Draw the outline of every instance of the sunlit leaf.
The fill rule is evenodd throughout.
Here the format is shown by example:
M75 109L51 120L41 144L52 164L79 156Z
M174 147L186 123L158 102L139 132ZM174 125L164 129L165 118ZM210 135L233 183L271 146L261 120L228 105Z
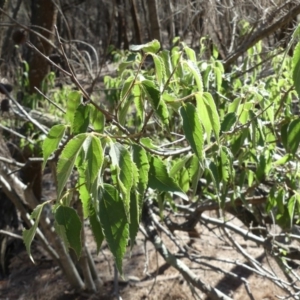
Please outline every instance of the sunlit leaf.
M89 118L90 106L88 105L79 105L76 110L74 115L74 119L72 125L72 133L76 135L77 134L84 133L86 132L89 125Z
M157 157L151 156L149 160L150 165L148 186L153 189L156 190L163 192L171 192L177 195L186 200L188 200L187 196L169 175L167 169L165 165L161 159Z
M130 195L131 189L133 185L134 180L133 167L133 163L129 152L124 146L119 143L111 144L110 155L115 173L116 173L117 183L123 198L124 206L127 217L128 215L128 220L130 220Z
M68 94L67 107L65 117L67 123L72 125L74 120L74 117L77 107L80 105L82 97L81 93L78 91L73 91Z
M287 130L287 150L291 152L293 154L295 154L298 149L300 141L300 119L298 118L297 118L290 123Z
M300 95L300 41L296 46L293 52L292 66L293 70L293 79L296 90L298 94L299 97Z
M78 155L82 148L82 146L87 136L87 135L83 133L76 136L67 143L67 144L62 151L58 161L57 168L56 173L57 171L57 198L59 199L63 190L72 171L76 160Z
M129 48L130 51L138 51L143 50L146 54L147 52L152 53L157 53L160 48L160 44L158 40L154 40L145 44L139 45L130 45Z
M183 129L187 140L200 161L203 159L203 134L202 127L199 116L196 109L192 104L188 103L185 105L184 103L183 105L180 109L180 113L182 117L183 121Z
M47 160L57 149L60 142L64 135L66 129L64 125L60 124L52 127L43 143L43 163L42 168L44 169L45 166L47 162Z
M37 206L36 207L31 214L31 218L32 220L34 219L35 220L34 223L30 229L24 229L22 234L26 248L26 250L33 263L34 261L34 260L31 254L31 244L33 240L35 235L38 228L38 225L41 215L44 205L48 202L44 202L44 203Z

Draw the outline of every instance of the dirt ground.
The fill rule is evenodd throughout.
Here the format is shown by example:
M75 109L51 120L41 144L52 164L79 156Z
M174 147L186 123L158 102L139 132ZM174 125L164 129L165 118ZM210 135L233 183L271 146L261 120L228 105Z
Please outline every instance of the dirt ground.
M32 250L36 265L29 260L27 253L23 250L11 260L9 267L10 274L7 279L0 281L0 300L51 300L118 299L114 294L113 280L114 276L114 268L112 258L107 245L103 245L99 255L96 255L96 247L90 232L87 226L86 230L88 246L94 257L100 276L104 284L101 292L94 295L83 293L79 294L74 291L65 280L60 270L40 249L38 243L33 243ZM190 249L199 255L203 264L189 263L184 260L189 266L204 282L216 287L226 294L234 299L251 299L246 292L246 286L241 279L246 282L254 298L260 300L270 300L286 296L285 292L279 288L269 280L253 274L240 267L237 262L246 263L244 259L220 236L221 232L217 229L210 231L204 226L196 228L200 234L200 238L195 240ZM207 299L203 293L192 289L183 279L178 271L167 265L149 242L145 243L143 236L140 232L132 252L127 254L124 260L124 268L125 278L119 278L118 282L119 288L119 299L129 300L140 299L160 299L164 300L197 299ZM262 248L258 248L254 243L242 240L236 235L236 240L257 260L264 266L284 279L279 269L271 258L267 256ZM189 237L181 233L177 237L181 243L189 242ZM238 275L236 279L223 275L222 270L230 271ZM173 251L171 243L167 237L161 236L166 244ZM214 270L206 264L214 265Z

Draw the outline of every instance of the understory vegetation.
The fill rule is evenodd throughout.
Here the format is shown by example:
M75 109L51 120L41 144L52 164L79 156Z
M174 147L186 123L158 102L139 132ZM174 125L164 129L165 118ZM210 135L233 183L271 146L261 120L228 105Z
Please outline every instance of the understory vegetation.
M3 234L21 228L26 250L34 263L31 247L34 240L38 240L46 252L57 264L72 287L79 291L99 292L103 288L93 258L86 244L85 225L92 231L99 252L105 241L113 255L117 275L126 276L121 265L126 252L131 252L139 230L167 263L176 269L189 284L195 298L200 291L212 299L234 299L188 266L190 261L201 267L204 263L201 255L194 252L191 244L201 238L197 225L220 229L222 240L247 261L242 267L276 285L287 299L299 299L300 229L299 154L300 132L299 106L300 84L300 47L299 26L294 28L284 48L280 46L267 47L264 33L256 41L255 32L243 52L241 47L225 56L220 47L207 36L200 37L196 47L191 47L185 38L173 37L168 47L155 38L144 44L130 44L128 49L122 50L111 46L107 54L112 71L99 78L105 64L101 63L95 47L91 46L81 54L67 45L55 26L53 32L60 52L59 61L33 43L27 42L29 48L53 69L33 91L30 81L31 63L23 60L13 75L16 85L13 90L9 84L0 83L0 92L6 96L1 102L0 169L1 200L5 198L10 208L1 207L1 215L8 215L7 228L0 223ZM234 236L253 242L275 261L281 272L277 273L271 268L261 265ZM45 198L41 178L44 173L51 173L55 194L55 198ZM240 37L251 35L256 27L245 19L239 22ZM178 237L178 232L187 232L192 243L182 243ZM242 279L248 299L255 299L247 282ZM5 274L5 250L1 255L1 267ZM172 242L173 250L165 244L162 233ZM234 278L239 275L223 270L224 275ZM62 76L68 79L61 87L57 84ZM87 80L93 83L88 89L81 83ZM223 272L214 268L206 263L206 267L216 272ZM238 219L244 226L237 226L233 219ZM96 85L101 85L101 89L92 92ZM78 71L83 65L86 73ZM71 51L76 60L70 59Z

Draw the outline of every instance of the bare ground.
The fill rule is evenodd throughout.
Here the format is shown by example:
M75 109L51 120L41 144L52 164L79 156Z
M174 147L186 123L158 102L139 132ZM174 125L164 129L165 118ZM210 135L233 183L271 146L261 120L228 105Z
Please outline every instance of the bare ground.
M32 263L24 249L12 259L9 268L10 274L8 279L0 281L0 299L14 300L31 299L51 300L58 299L62 300L73 299L117 299L114 295L114 268L111 254L106 244L102 246L101 252L97 255L94 241L88 228L86 228L88 246L94 257L100 276L104 283L102 291L96 295L85 293L77 294L64 279L63 275L59 269L39 248L38 242L33 244L33 254L36 264ZM254 274L238 265L242 263L246 263L244 258L239 254L222 238L221 233L218 229L211 230L199 225L197 229L201 238L195 239L190 249L193 253L200 255L201 264L189 262L183 259L196 274L206 283L216 287L234 299L251 299L246 289L251 291L254 299L265 300L277 299L278 296L288 296L283 291L268 279ZM144 236L140 232L132 252L127 254L124 260L124 269L125 277L118 280L120 297L125 300L136 299L161 299L165 300L178 299L207 299L204 294L197 290L193 290L183 279L178 271L167 265L149 242L145 243ZM256 246L253 242L244 241L236 235L236 240L258 261L265 267L283 278L281 271L271 257L267 255L263 249ZM189 237L180 232L177 236L181 243L189 243ZM173 252L176 250L166 236L162 236L165 243ZM229 271L236 274L236 279L223 273ZM214 270L206 264L213 265ZM241 225L235 220L235 224Z

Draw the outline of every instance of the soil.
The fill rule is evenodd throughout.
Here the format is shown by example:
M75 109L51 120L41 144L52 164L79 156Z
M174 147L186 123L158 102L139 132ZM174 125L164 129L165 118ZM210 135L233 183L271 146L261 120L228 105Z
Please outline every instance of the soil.
M114 268L112 256L105 242L97 256L96 247L90 231L86 226L87 244L95 260L99 275L103 282L103 287L101 292L92 295L87 293L76 293L65 280L59 268L44 253L36 241L32 246L32 252L36 265L32 263L24 249L11 259L9 267L9 276L0 282L0 299L11 300L52 300L117 299L129 300L134 299L160 299L164 300L197 299L208 299L204 294L191 288L182 277L178 271L166 264L150 242L145 242L144 236L140 232L132 251L127 253L123 263L125 278L118 278L119 298L114 294ZM190 263L185 259L182 260L188 264L192 271L199 276L204 282L217 288L234 299L251 299L247 292L246 288L250 289L254 299L265 300L277 299L286 296L285 292L278 287L268 279L254 274L239 266L239 263L246 263L244 258L240 255L220 236L221 232L217 229L211 230L199 225L197 230L200 235L199 239L194 239L190 249L201 257L202 264ZM247 252L269 270L284 278L279 268L263 249L248 241L244 241L236 235L236 239ZM187 234L177 233L178 242L185 243L191 242ZM162 239L172 252L176 250L167 237L162 235ZM231 272L237 274L236 279L225 275L223 271ZM236 219L236 225L242 226ZM206 264L214 266L214 270ZM246 286L242 280L248 282Z

